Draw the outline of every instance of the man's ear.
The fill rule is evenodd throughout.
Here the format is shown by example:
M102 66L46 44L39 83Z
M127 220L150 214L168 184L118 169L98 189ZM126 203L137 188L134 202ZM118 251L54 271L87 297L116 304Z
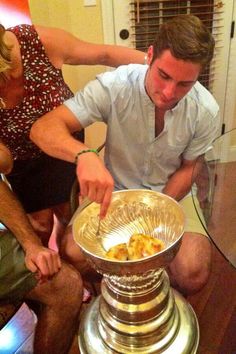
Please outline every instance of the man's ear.
M152 61L153 57L153 46L151 46L153 45L149 46L147 53L147 64L150 65Z

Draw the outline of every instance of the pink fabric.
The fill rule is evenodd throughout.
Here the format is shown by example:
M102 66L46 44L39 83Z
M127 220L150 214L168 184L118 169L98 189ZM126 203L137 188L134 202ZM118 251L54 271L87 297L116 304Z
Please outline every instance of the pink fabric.
M91 298L92 297L90 292L85 288L83 288L83 302L88 302Z

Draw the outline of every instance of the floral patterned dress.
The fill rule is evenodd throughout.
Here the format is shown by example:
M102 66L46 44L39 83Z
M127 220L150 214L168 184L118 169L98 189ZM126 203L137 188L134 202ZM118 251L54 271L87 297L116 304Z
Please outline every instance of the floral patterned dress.
M27 212L35 211L59 204L68 200L71 184L75 177L75 167L69 163L48 157L29 139L29 135L32 124L41 116L57 107L67 99L74 95L64 81L61 70L54 67L47 56L39 37L33 25L20 25L7 30L14 33L18 40L20 46L23 69L24 81L24 96L22 101L16 106L10 109L0 109L0 136L3 141L9 148L14 158L14 168L12 172L8 177L14 191L18 196ZM83 140L83 135L79 137Z
M10 149L15 159L26 160L40 156L40 151L29 139L29 134L32 124L41 116L61 104L66 99L70 98L73 94L69 88L64 82L61 70L54 67L50 62L47 56L40 40L34 26L28 25L20 25L13 28L7 29L15 34L20 45L24 76L24 86L25 94L21 103L12 109L0 109L0 125L1 137L4 142Z

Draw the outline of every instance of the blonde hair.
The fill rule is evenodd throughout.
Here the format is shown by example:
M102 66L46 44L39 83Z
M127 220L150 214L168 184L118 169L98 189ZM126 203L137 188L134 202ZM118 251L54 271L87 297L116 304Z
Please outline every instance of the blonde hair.
M3 38L6 31L3 25L0 24L0 77L6 78L5 77L5 71L11 68L11 52L12 46L10 46L5 43Z

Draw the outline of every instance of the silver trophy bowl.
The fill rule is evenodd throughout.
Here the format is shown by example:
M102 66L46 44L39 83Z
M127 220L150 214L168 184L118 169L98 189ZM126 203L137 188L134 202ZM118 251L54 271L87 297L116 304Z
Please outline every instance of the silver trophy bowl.
M112 200L106 216L99 224L100 205L93 203L80 207L73 220L73 235L76 242L82 250L86 258L95 269L104 276L101 285L101 294L92 304L85 314L80 325L79 345L81 354L136 353L195 354L198 346L199 338L199 331L196 317L191 307L179 293L171 289L168 275L165 270L178 252L184 231L185 219L181 206L173 199L161 193L147 190L126 190L113 193ZM132 234L140 233L153 236L163 241L164 250L143 259L122 261L107 259L106 252L112 247L121 243L127 243Z
M100 204L92 203L82 210L73 223L73 234L77 244L79 245L90 261L95 269L102 274L107 273L119 275L144 273L145 271L164 267L172 261L180 246L183 232L184 232L184 214L179 204L171 198L163 194L147 190L126 190L113 193L112 202L105 218L101 220L99 228L99 218ZM136 233L140 233L153 236L163 241L165 246L164 250L154 255L142 259L131 261L117 261L106 259L106 253L111 247L121 243L127 243L130 237Z

